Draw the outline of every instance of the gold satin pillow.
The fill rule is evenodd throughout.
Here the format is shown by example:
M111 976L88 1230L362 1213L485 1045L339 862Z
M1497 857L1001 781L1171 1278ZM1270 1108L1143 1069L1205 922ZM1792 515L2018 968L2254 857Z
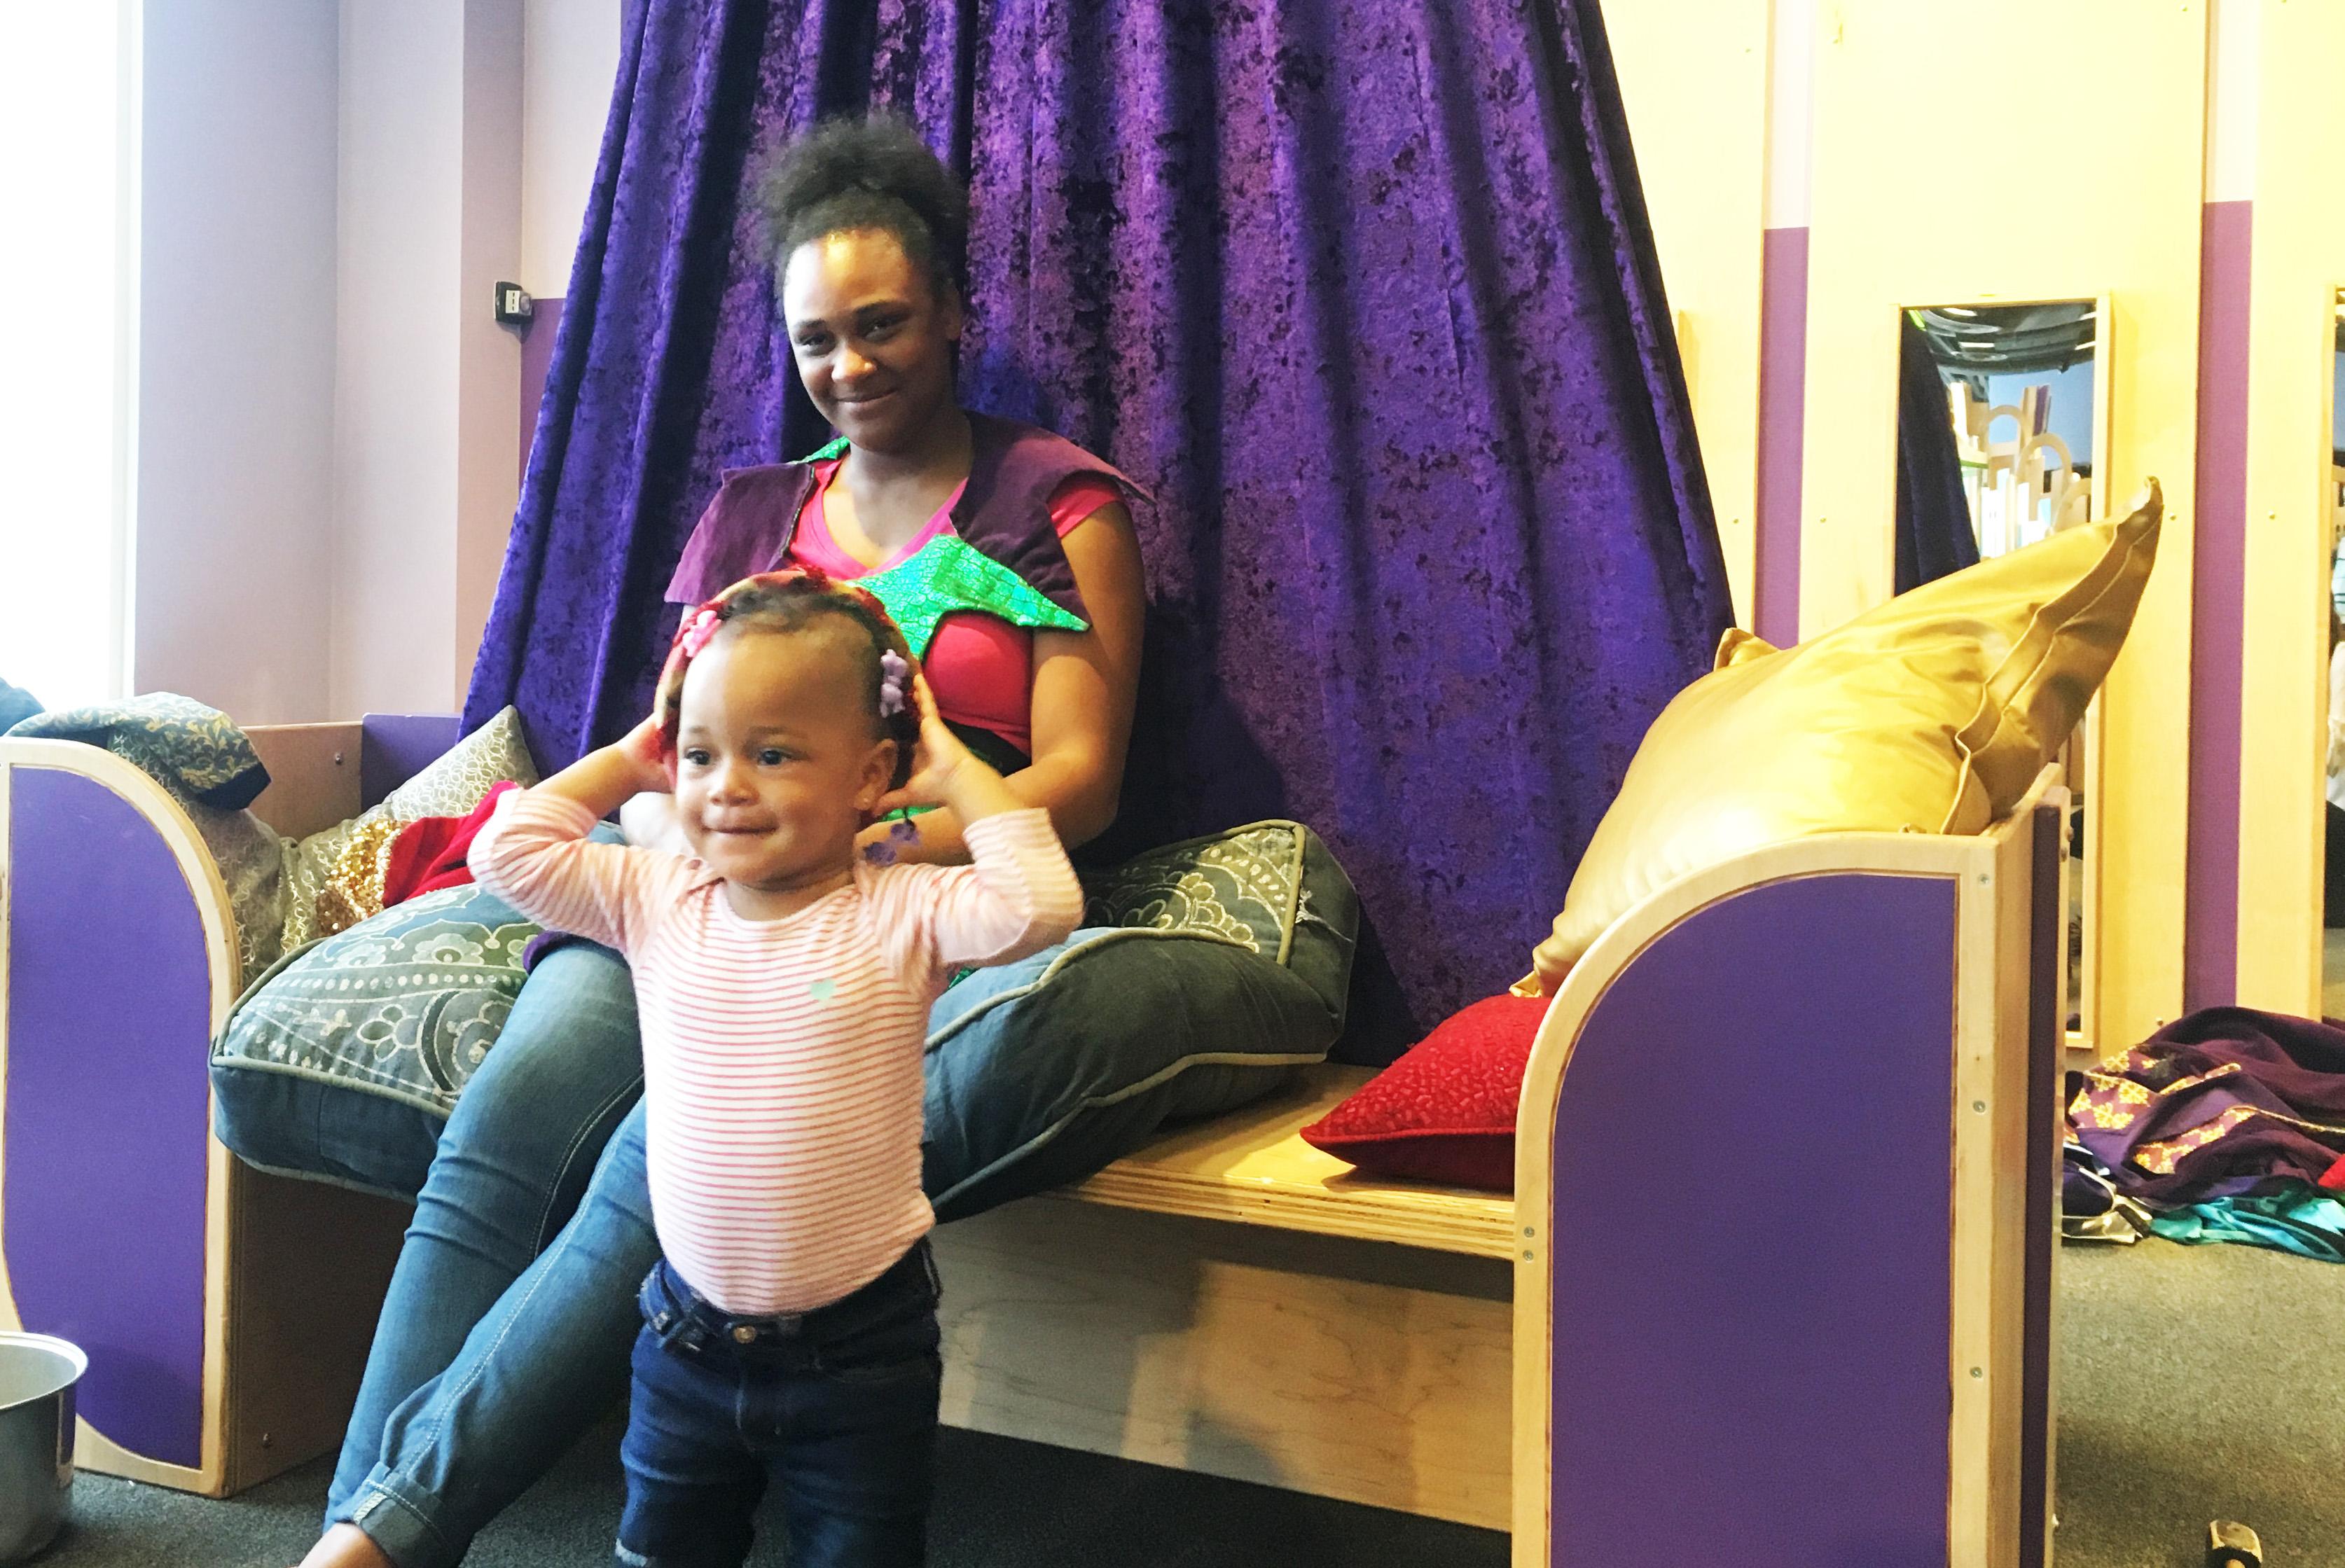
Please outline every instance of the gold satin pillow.
M2127 518L2072 530L1920 587L1835 630L1783 651L1736 629L1721 641L1715 669L1675 697L1650 727L1576 873L1550 937L1534 951L1536 972L1548 991L1607 926L1663 885L1767 843L1834 830L1974 834L2014 807L2079 722L2125 640L2153 561L2163 507L2155 480Z

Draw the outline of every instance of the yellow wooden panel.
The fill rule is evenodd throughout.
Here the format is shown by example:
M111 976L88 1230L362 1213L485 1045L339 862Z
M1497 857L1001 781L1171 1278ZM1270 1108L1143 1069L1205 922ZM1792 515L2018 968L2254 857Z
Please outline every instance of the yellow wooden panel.
M1122 1213L1041 1198L941 1228L934 1238L944 1290L939 1313L945 1335L941 1418L949 1424L1497 1528L1506 1528L1508 1504L1510 1326L1508 1265L1493 1260L1168 1216Z
M2137 1039L2180 1009L2186 855L2191 568L2208 21L2203 0L2147 7L2133 0L1973 0L1953 22L1942 7L1818 0L1801 580L1802 636L1831 628L1883 601L1893 586L1895 381L1900 308L1946 299L2111 298L2100 347L2111 378L2108 450L2095 456L2112 470L2112 505L2150 474L2164 481L2167 514L2156 572L2106 694L2098 799L2104 857L2095 976L2104 1037ZM1970 60L1948 28L1983 50Z
M1754 566L1758 381L1771 0L1608 0L1603 11L1670 306L1676 319L1737 620L1751 625Z
M2322 777L2325 746L2329 516L2335 289L2345 283L2345 207L2315 150L2345 139L2345 100L2336 90L2337 62L2345 59L2345 6L2268 3L2261 11L2251 297L2242 675L2238 999L2247 1005L2318 1017L2321 996Z

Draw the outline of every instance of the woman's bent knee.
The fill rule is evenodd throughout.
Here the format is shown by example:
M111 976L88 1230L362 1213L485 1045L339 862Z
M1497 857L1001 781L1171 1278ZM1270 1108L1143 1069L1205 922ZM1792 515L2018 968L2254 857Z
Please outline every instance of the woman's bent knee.
M614 1129L641 1095L642 1062L631 976L624 963L607 949L582 944L559 948L543 960L524 985L502 1032L451 1115L419 1201L418 1224L438 1227L451 1241L526 1260L544 1247L576 1206L596 1161Z

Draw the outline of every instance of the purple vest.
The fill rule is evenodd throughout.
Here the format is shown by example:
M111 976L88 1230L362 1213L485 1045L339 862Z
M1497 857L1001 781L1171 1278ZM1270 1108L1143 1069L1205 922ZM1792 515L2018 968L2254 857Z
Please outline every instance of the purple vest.
M1147 492L1116 469L1062 438L1030 425L970 412L973 447L970 473L949 518L959 539L1014 572L1061 608L1089 621L1070 565L1047 511L1050 498L1068 477L1087 472L1106 476L1133 497L1144 499ZM689 538L665 596L672 604L700 604L743 578L775 570L782 563L815 481L814 459L726 471L719 491Z

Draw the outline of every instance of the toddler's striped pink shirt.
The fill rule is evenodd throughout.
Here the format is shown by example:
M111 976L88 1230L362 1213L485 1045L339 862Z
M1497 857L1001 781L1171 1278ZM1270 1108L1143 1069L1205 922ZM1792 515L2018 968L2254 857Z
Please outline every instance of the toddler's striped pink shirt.
M807 1310L840 1299L880 1275L934 1224L921 1185L922 1050L929 1007L958 966L1012 961L1063 939L1081 917L1081 893L1044 811L1029 808L968 824L970 866L856 865L853 884L779 921L748 921L731 909L720 875L696 858L587 841L594 817L571 800L525 790L504 798L469 855L478 882L543 924L618 947L632 965L644 1038L649 1179L655 1228L669 1259L698 1292L731 1314L759 1315Z

